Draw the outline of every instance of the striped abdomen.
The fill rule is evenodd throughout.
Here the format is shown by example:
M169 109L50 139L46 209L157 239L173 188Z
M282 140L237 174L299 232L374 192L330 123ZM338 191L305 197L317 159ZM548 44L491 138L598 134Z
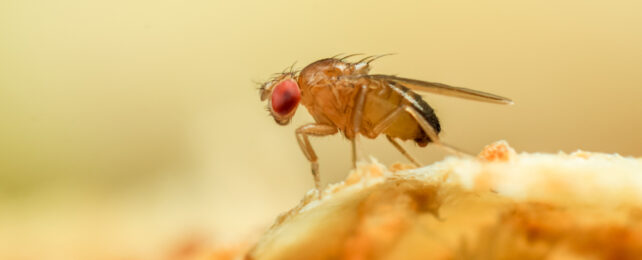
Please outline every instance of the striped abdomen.
M373 138L380 134L384 134L404 140L413 140L421 146L427 145L430 141L430 139L411 115L405 112L399 114L387 128L381 133L373 132L374 127L396 109L401 106L409 106L417 110L430 125L439 133L441 128L438 119L433 110L420 96L402 85L389 81L379 81L374 84L368 84L368 90L363 111L363 117L360 132L364 135Z

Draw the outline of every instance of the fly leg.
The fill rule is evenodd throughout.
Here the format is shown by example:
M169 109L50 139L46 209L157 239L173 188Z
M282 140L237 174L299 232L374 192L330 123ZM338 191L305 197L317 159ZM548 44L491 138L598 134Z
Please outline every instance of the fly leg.
M394 121L404 110L404 106L400 106L391 112L384 118L380 121L376 123L372 130L373 133L378 135L379 134L386 130Z
M404 106L400 106L394 110L387 115L373 127L373 132L376 136L381 133L387 129L397 118L404 110ZM393 137L386 135L386 137L393 146L401 153L411 162L417 167L421 165L396 141L395 141Z
M353 168L356 169L357 154L357 142L356 138L358 137L354 136L356 137L351 140L352 159Z
M353 109L352 127L354 135L353 139L351 139L352 149L352 158L353 166L356 170L356 163L358 155L357 155L359 139L359 133L362 119L363 109L365 102L366 97L368 90L368 85L362 85L359 90L359 92L356 96L355 108Z
M407 112L418 122L420 126L428 136L430 138L431 142L439 146L443 149L449 152L457 155L463 157L474 157L469 153L465 152L457 148L447 144L441 142L434 128L428 123L426 119L421 116L415 109L409 106L405 106L404 108L406 112Z
M386 135L386 137L392 145L410 161L417 167L420 167L420 164L415 160L413 156L412 156L392 137L388 135Z
M320 198L321 196L321 185L318 167L318 158L311 145L308 136L323 136L332 135L338 132L338 130L336 127L328 125L318 124L310 123L297 128L295 132L298 143L303 153L311 164L311 171L314 178L315 187Z

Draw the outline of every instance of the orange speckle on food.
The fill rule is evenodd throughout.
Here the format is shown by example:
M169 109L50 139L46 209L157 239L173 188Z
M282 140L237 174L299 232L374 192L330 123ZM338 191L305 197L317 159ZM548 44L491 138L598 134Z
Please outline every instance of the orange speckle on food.
M413 169L417 168L416 167L412 165L399 163L393 163L389 168L390 171L394 172L406 170Z
M488 145L482 150L478 156L479 159L486 161L508 161L516 155L516 153L514 149L510 147L506 141L499 141L492 144Z

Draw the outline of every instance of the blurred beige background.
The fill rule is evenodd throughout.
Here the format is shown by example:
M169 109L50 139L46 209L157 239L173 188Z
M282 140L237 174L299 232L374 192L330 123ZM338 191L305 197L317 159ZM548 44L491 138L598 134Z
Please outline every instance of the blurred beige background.
M312 120L305 109L300 109L289 127L276 126L259 100L254 81L262 81L296 61L298 66L339 53L399 53L375 62L374 71L468 87L507 96L516 101L515 106L500 106L430 95L426 97L442 121L445 141L474 152L491 142L504 138L519 151L552 152L582 149L642 157L642 102L642 1L398 1L379 4L371 1L321 1L315 2L263 1L6 1L0 1L0 259L30 259L45 255L47 259L112 259L121 257L147 259L164 257L182 237L202 237L208 241L232 241L270 224L276 215L294 205L312 185L308 163L298 149L293 133L296 127ZM339 182L350 169L349 143L339 136L312 140L320 157L323 182ZM364 150L386 164L404 160L384 139L364 141ZM426 164L442 159L446 154L432 147L421 149L410 143L404 144Z

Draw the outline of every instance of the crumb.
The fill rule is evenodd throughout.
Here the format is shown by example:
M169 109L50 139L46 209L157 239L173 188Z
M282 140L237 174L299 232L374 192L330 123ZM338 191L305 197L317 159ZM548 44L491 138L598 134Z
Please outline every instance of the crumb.
M486 146L478 156L479 159L490 162L491 161L508 161L512 158L516 156L516 153L514 149L510 147L506 141L499 141L492 144Z

